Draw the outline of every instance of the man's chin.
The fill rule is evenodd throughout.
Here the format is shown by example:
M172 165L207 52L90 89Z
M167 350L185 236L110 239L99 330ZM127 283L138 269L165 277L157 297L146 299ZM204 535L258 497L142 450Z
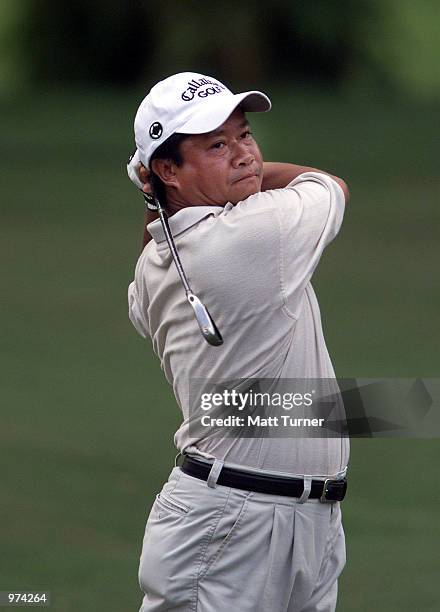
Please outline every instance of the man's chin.
M252 181L245 181L249 184L237 185L231 194L230 202L234 205L243 200L261 191L261 184L259 180Z

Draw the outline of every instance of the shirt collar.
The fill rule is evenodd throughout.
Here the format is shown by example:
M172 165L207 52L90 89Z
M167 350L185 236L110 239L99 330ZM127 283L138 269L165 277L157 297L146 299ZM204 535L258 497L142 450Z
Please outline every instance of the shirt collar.
M173 237L178 235L192 226L196 224L204 218L210 215L218 216L224 211L224 207L218 206L191 206L180 210L171 216L168 221ZM147 230L157 244L166 240L160 219L157 219L147 225ZM232 205L227 204L225 208Z

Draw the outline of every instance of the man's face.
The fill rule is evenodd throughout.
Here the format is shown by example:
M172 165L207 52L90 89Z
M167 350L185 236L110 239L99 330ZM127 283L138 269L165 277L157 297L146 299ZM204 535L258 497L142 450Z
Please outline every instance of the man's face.
M224 206L228 201L234 204L260 191L263 177L263 162L260 150L250 131L250 127L242 110L237 108L219 128L206 134L192 135L183 141L180 146L183 162L182 166L174 166L174 175L169 195L179 205L217 205Z

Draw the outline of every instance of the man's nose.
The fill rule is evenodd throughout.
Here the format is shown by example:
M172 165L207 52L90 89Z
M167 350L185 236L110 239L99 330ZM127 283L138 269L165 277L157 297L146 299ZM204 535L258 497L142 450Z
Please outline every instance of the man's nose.
M242 142L236 142L233 158L232 162L234 167L247 166L254 162L255 157L246 144Z

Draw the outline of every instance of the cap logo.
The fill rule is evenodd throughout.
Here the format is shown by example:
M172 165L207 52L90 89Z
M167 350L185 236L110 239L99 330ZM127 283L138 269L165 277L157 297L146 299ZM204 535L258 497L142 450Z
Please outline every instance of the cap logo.
M212 80L204 78L199 79L194 79L188 82L188 88L182 92L181 96L182 100L186 101L190 101L194 99L195 95L201 98L205 98L211 95L219 93L227 88L221 84ZM209 87L203 87L207 85Z
M149 129L149 134L151 138L156 140L160 138L163 132L163 128L160 122L156 122L152 123Z

